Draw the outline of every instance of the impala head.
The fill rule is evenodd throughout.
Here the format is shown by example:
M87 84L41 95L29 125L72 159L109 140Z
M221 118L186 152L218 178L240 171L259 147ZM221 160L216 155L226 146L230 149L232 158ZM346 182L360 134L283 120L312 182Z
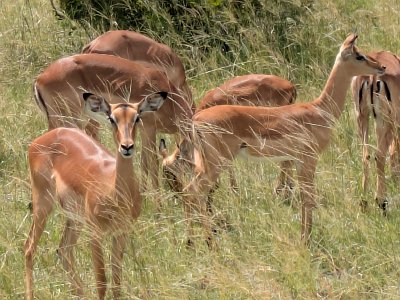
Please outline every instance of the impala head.
M355 42L358 36L354 34L350 34L346 39L341 46L340 51L337 58L344 62L348 65L348 70L353 76L362 75L384 75L386 67L381 64L377 61L369 56L363 53L355 46Z
M132 157L134 152L134 145L136 133L136 126L140 119L142 113L149 112L155 112L162 106L167 96L167 92L158 92L160 93L155 93L148 96L138 103L129 103L109 104L104 98L88 93L84 93L83 97L85 101L85 112L92 116L95 114L102 114L106 116L112 127L115 141L118 146L118 150L123 157L128 158Z
M171 190L175 192L182 192L184 185L185 185L184 180L185 175L191 176L194 169L194 165L192 156L193 148L191 142L185 139L181 141L171 155L168 155L165 140L161 138L160 142L159 149L163 159L162 165L163 173L163 178L165 179L166 183Z

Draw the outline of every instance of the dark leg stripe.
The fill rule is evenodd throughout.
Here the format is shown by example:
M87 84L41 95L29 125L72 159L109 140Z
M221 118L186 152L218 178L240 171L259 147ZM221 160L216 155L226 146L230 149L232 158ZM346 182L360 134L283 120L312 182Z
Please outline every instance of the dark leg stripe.
M384 86L387 100L390 102L392 101L391 96L390 90L386 82L384 81L382 81Z
M376 119L377 116L374 105L374 96L373 85L372 83L370 89L371 103L373 115L374 118Z

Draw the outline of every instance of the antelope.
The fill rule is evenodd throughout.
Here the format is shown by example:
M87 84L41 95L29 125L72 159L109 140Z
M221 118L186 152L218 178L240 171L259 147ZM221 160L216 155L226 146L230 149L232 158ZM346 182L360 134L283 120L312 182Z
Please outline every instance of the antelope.
M197 107L196 112L199 112L204 109L218 105L266 106L281 106L294 103L297 95L295 86L289 81L278 76L261 74L247 74L249 75L237 76L228 80L220 86L207 92ZM168 185L176 192L182 192L183 184L179 173L179 164L182 164L179 160L182 156L178 147L172 155L168 156L164 140L161 139L159 149L163 157L163 167L164 177L167 181ZM292 188L293 184L291 181L291 170L292 166L291 162L282 162L282 172L278 179L275 190L279 193L288 189ZM233 169L228 169L232 188L237 190L237 185L234 174Z
M368 55L386 66L386 71L384 75L378 76L374 75L366 76L358 76L353 79L352 84L352 95L354 103L358 127L358 133L362 140L363 174L362 185L364 198L361 203L364 208L367 204L365 197L367 190L369 178L369 161L370 157L368 149L369 118L371 114L375 121L375 129L377 138L376 159L377 175L376 184L377 188L375 200L379 207L386 213L388 201L387 200L385 178L385 173L386 157L389 149L393 174L398 174L399 170L399 157L400 145L398 133L398 127L400 123L400 113L398 110L397 101L400 101L400 62L399 57L388 51L381 51L379 52L372 52Z
M137 32L125 30L112 30L101 35L82 48L82 54L93 53L114 55L134 61L147 67L154 68L160 71L165 72L168 78L182 93L184 98L193 106L192 95L190 89L186 81L186 77L184 67L181 61L174 51L167 45L159 43L148 37Z
M77 128L56 128L35 139L29 147L28 151L32 190L33 222L24 247L25 259L25 286L27 299L33 299L33 260L35 251L46 224L47 219L57 201L65 212L66 221L58 252L73 289L74 294L80 297L84 296L81 280L75 270L73 250L79 237L83 223L87 223L91 239L90 243L99 299L105 299L106 281L101 239L106 235L112 235L112 262L113 296L117 299L120 295L120 290L123 254L130 222L139 216L142 203L138 182L133 167L133 157L137 123L147 112L154 112L162 106L167 96L166 92L159 92L148 96L140 102L134 104L128 103L110 104L102 98L89 93L83 93L85 109L94 114L104 114L110 121L118 151L114 157L100 144Z
M196 112L217 105L231 105L254 106L281 106L294 103L297 95L295 86L289 81L277 76L261 74L247 74L249 75L237 76L227 81L220 86L207 92L197 107Z
M34 85L34 94L37 103L47 117L49 130L59 127L86 127L87 132L96 139L98 139L98 129L91 123L87 123L83 115L84 102L82 98L83 92L89 92L110 100L111 103L119 103L122 97L131 103L137 103L145 96L157 91L167 92L171 99L158 111L153 114L147 114L142 117L143 126L139 126L142 131L142 163L145 176L150 177L153 188L158 188L156 132L171 134L179 132L186 120L190 120L193 114L193 107L182 96L177 89L168 79L165 73L116 56L100 54L79 54L59 59L51 64L38 76Z
M196 212L200 215L202 224L207 234L207 239L209 246L213 244L211 225L206 215L207 207L207 194L213 186L222 170L234 159L239 156L244 156L258 158L273 158L277 160L291 160L295 162L302 206L301 237L308 244L310 239L312 226L312 212L316 205L314 179L319 154L328 146L332 132L332 127L343 111L347 92L353 76L362 75L383 75L386 68L373 58L363 54L355 45L357 35L349 35L342 44L326 84L319 97L308 103L297 103L280 107L257 107L224 105L214 106L196 113L193 117L192 129L189 133L190 138L183 139L179 148L185 148L189 155L185 158L198 167L191 181L184 189L183 197L185 217L187 221L188 235L188 244L193 245L192 239L193 235L192 222Z

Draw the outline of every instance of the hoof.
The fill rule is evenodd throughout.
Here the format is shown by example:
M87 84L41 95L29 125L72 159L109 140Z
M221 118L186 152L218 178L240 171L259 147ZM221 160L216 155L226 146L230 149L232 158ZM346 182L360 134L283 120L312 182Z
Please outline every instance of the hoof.
M194 244L192 240L190 239L188 239L186 243L186 248L190 249L194 249Z
M360 207L363 212L367 212L366 211L368 207L368 202L365 200L361 200L359 203Z
M383 199L383 201L379 201L379 200L377 197L375 200L378 205L379 208L382 209L384 215L385 217L387 213L388 201L387 199Z

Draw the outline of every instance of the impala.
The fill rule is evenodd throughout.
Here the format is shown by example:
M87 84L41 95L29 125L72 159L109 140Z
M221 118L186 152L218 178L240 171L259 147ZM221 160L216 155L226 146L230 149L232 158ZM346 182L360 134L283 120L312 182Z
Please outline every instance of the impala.
M275 108L220 105L203 110L193 116L193 127L190 133L191 139L183 140L179 148L186 148L185 152L190 154L186 159L202 167L197 169L190 183L185 187L183 195L185 215L188 222L188 243L192 244L193 233L191 224L196 210L200 213L202 222L207 232L208 241L212 240L211 227L209 220L206 216L207 204L206 198L209 191L213 186L222 170L236 157L240 155L262 158L263 157L294 161L297 169L297 175L302 203L302 216L301 237L308 243L312 227L312 212L316 205L315 196L314 178L319 154L328 146L332 131L332 127L343 111L347 92L353 76L362 75L384 74L385 67L372 58L361 53L355 45L357 35L350 35L343 43L337 56L332 70L321 94L318 98L308 103L299 103Z
M295 86L289 81L278 76L261 74L247 74L249 75L237 76L227 81L220 86L207 92L197 107L196 112L217 105L231 105L254 106L281 106L294 103L297 95ZM181 192L183 187L181 170L181 167L185 162L181 160L182 156L179 147L174 151L172 155L168 156L164 140L161 140L159 148L163 157L163 164L164 178L166 178L168 185L176 192ZM292 166L291 162L282 162L282 171L277 181L276 188L277 193L282 191L287 192L294 185L291 181ZM234 174L232 168L229 168L231 187L236 188L237 186ZM201 166L195 166L195 168L201 168Z
M111 104L121 102L121 97L132 103L137 103L145 96L158 91L167 92L171 99L157 113L144 115L142 119L142 159L144 174L151 176L151 182L154 188L158 187L156 133L161 132L170 134L179 132L187 120L191 119L193 112L192 106L181 95L174 85L169 81L164 72L154 69L145 67L140 64L116 56L100 54L81 54L60 59L48 66L38 77L34 85L34 92L37 103L47 116L49 129L60 127L85 127L87 120L83 116L84 102L82 98L83 92L89 92L110 100ZM97 127L89 126L88 132L97 140Z
M377 141L376 155L377 179L376 203L386 214L387 202L385 178L385 172L386 158L389 148L393 173L398 175L399 171L399 164L400 146L398 132L398 128L400 124L400 114L398 102L400 101L400 62L399 57L388 51L381 51L379 52L372 52L368 55L386 66L386 71L384 75L358 76L353 79L352 84L352 93L356 114L359 134L362 140L363 158L363 178L362 182L364 197L366 193L369 181L369 165L368 136L369 118L371 114L375 120L375 126ZM363 198L362 204L364 207L367 203Z
M82 49L82 53L93 53L114 55L134 61L148 67L157 69L166 73L169 80L181 91L185 99L192 104L192 97L190 89L187 84L184 67L179 58L169 46L157 42L146 36L136 32L125 30L113 30L105 33L93 40Z
M85 102L85 107L90 113L105 114L110 121L118 151L114 157L96 141L76 128L57 128L35 139L28 149L32 190L33 222L24 247L25 257L25 286L27 299L33 299L33 257L47 220L57 200L65 212L66 221L58 252L75 294L80 297L84 296L81 280L75 271L73 249L77 242L83 223L87 223L91 238L90 242L99 299L105 299L106 287L105 269L101 241L102 237L108 234L113 236L112 259L113 296L117 299L120 295L120 289L123 253L130 221L139 217L142 202L138 182L133 167L133 160L136 126L141 117L146 116L145 112L156 111L161 107L167 95L161 92L149 96L139 103L126 103L109 105L106 100L88 93L82 95Z

